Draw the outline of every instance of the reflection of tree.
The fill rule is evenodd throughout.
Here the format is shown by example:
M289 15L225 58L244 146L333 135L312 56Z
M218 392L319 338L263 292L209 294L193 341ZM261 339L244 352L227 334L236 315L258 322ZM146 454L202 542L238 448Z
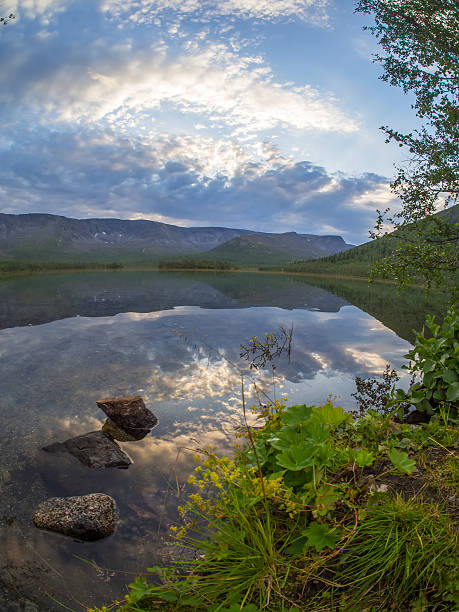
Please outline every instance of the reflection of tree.
M385 283L377 283L370 285L365 281L348 281L332 278L308 277L308 282L332 292L340 296L377 319L386 326L394 331L400 337L412 343L415 335L413 330L422 328L427 313L435 313L440 317L445 308L447 301L446 297L438 292L431 292L427 302L424 289L413 287L400 293L393 284Z

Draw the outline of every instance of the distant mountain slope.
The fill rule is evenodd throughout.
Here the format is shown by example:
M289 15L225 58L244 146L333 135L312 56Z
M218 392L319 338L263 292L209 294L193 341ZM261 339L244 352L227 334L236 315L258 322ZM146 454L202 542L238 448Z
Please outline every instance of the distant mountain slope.
M249 230L217 227L187 228L145 220L93 219L78 220L55 215L41 214L26 214L22 215L0 214L0 257L15 259L52 260L57 261L73 259L97 261L118 260L146 260L169 254L186 254L207 251Z
M372 265L382 258L389 256L400 243L396 230L391 234L385 236L360 245L340 253L318 259L314 261L300 261L282 266L282 270L293 272L321 273L357 276L368 276L369 270ZM440 211L437 215L443 218L447 218L453 223L459 221L459 204L450 208ZM412 227L413 231L416 231L415 226Z
M309 234L298 234L294 232L279 234L268 234L250 233L232 239L206 253L206 257L221 260L226 260L237 263L250 264L284 263L299 259L314 259L351 249L353 245L346 244L341 236L320 236Z
M350 248L340 236L319 236L294 233L278 234L255 233L249 230L219 227L181 227L145 220L93 219L78 220L55 215L34 213L17 215L0 213L0 259L9 260L66 262L64 261L97 262L117 261L130 264L152 263L163 257L190 256L200 253L213 260L227 259L236 263L255 265L270 263L279 264L297 259L311 259L338 252Z

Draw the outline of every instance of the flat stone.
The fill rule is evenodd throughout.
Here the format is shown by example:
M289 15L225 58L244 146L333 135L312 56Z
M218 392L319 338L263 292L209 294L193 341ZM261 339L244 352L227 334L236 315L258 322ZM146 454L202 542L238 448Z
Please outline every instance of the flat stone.
M44 451L52 453L68 453L74 456L83 464L91 468L128 468L132 462L131 458L126 454L112 438L103 431L96 431L72 438L61 443L55 443L42 448Z
M94 541L111 535L115 530L118 517L118 513L115 500L107 494L101 493L94 493L86 495L70 497L50 498L39 505L33 516L33 521L36 527L47 530L56 532L85 541Z
M158 423L158 419L150 410L146 408L142 397L136 395L132 396L123 396L112 398L108 398L97 401L98 407L103 410L108 417L121 429L136 440L144 438Z

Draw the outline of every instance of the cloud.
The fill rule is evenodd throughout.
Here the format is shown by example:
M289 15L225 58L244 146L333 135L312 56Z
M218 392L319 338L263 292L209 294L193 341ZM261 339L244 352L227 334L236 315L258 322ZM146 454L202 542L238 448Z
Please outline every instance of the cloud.
M0 12L2 15L12 11L18 18L25 17L29 19L39 19L42 24L48 24L56 14L66 10L75 0L21 0L21 3L17 0L0 0Z
M216 2L212 0L104 0L101 5L102 10L112 17L123 19L139 24L153 23L166 12L172 12L179 15L204 19L207 21L212 17L224 16L242 19L253 19L267 21L276 21L280 19L298 20L315 24L324 24L327 20L326 8L329 4L329 0L220 0Z
M139 48L131 41L108 43L99 39L91 42L84 48L60 47L60 58L56 59L56 45L36 41L37 49L33 52L17 54L13 68L18 77L14 82L6 81L0 97L0 101L11 106L20 104L32 111L40 114L42 121L93 123L101 120L119 129L148 129L153 119L161 114L167 106L181 114L203 119L215 128L232 130L235 137L245 138L249 135L278 128L285 128L303 131L349 133L358 130L357 122L340 109L337 101L308 85L297 86L277 80L271 70L260 57L239 55L221 43L188 43L177 52L162 43Z
M0 211L5 212L50 212L75 217L96 217L144 218L182 225L223 225L265 231L296 231L301 233L340 234L350 243L359 243L368 240L368 229L374 225L374 210L380 203L382 195L389 201L388 180L377 175L366 174L356 177L328 173L324 168L308 162L295 162L281 154L271 143L244 148L227 140L162 134L152 135L143 140L121 137L112 130L92 129L68 134L30 132L24 140L0 150Z

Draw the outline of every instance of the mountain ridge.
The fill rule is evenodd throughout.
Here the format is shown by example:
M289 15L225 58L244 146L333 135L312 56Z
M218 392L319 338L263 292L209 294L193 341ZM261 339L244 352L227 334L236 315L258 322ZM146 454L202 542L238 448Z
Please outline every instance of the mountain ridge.
M258 232L246 229L219 227L183 227L144 219L130 220L106 218L77 219L46 213L32 213L18 214L0 213L0 258L12 261L27 260L52 261L121 261L126 263L151 261L166 256L182 256L200 253L218 259L220 254L214 250L234 239L249 235L259 243L282 243L284 252L288 242L287 259L310 256L307 252L296 253L293 245L299 242L312 241L316 246L323 242L323 247L318 256L332 253L325 245L331 242L350 248L339 236L321 236L291 232L281 234Z

